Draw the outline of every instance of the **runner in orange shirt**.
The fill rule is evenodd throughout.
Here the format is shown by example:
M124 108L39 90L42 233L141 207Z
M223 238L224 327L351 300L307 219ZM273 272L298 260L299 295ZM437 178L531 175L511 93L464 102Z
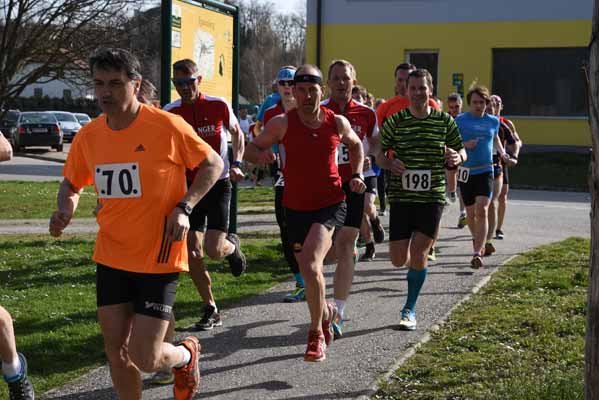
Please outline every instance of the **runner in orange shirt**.
M52 236L60 236L71 220L84 186L94 185L101 205L97 214L99 228L93 259L98 264L96 269L98 317L115 390L120 399L141 399L142 386L140 371L153 372L168 367L174 368L175 377L174 396L176 400L191 400L199 388L199 367L200 345L197 337L188 337L175 346L163 342L172 312L179 272L188 270L187 251L185 240L189 226L189 216L194 205L204 196L216 181L223 169L222 159L181 118L153 107L140 104L136 97L141 81L139 61L129 52L119 49L99 49L89 60L96 96L104 114L83 128L73 142L64 167L64 177L57 196L58 209L51 216L49 229ZM186 191L185 170L198 167L198 174L190 188Z
M409 107L410 102L407 96L407 83L409 75L412 71L416 70L416 68L413 64L403 63L396 67L395 72L395 90L396 96L381 104L376 110L379 127L381 127L385 119L392 115ZM437 110L441 110L441 107L431 98L429 98L428 103L430 106Z

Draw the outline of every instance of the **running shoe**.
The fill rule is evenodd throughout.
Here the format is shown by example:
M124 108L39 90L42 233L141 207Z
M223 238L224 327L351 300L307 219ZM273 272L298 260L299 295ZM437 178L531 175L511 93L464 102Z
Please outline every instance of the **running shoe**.
M501 229L498 229L494 232L496 233L496 237L495 238L499 240L503 240L504 238L504 234Z
M175 382L173 386L174 400L191 400L198 391L200 386L200 370L199 361L201 349L201 346L198 339L194 336L190 336L178 343L178 344L186 347L191 353L191 358L188 364L179 368L173 368L173 372L175 376Z
M336 304L330 302L326 302L325 306L327 307L327 318L323 319L322 324L322 328L326 346L330 345L334 338L334 330L332 325L332 321L334 321L337 317L338 313Z
M155 385L168 385L174 383L175 378L173 372L171 371L157 371L155 374L150 377L150 384Z
M239 238L235 233L229 233L227 238L235 247L234 252L226 257L227 260L231 269L232 276L240 276L245 270L247 266L246 258L240 247L240 243Z
M383 217L387 215L387 211L385 210L380 210L379 209L378 216Z
M211 305L204 306L204 312L203 316L200 321L195 324L194 328L197 330L205 331L212 330L216 326L222 326L222 321L219 313L217 312L215 307Z
M304 358L304 361L311 362L320 362L326 359L325 351L326 347L325 340L324 336L318 331L310 331L309 334L307 347Z
M293 303L303 301L305 300L305 288L299 284L297 282L296 285L295 289L284 298L284 302L289 303Z
M384 241L385 233L384 229L382 226L380 219L377 216L377 218L370 220L371 224L375 243L381 243Z
M483 267L483 262L481 256L477 254L475 254L472 259L470 264L471 268L475 269L479 269Z
M416 326L417 324L415 312L409 309L403 309L401 313L401 319L399 325L399 329L402 330L406 330L411 331L416 330Z
M436 252L434 246L431 246L431 247L428 254L427 259L430 261L436 261L437 257L436 256Z
M27 370L27 362L25 356L21 353L17 353L21 364L22 373L17 378L13 380L9 380L4 377L4 378L8 385L9 395L9 400L34 400L35 396L33 387L28 377Z
M369 247L367 244L365 253L360 257L359 261L362 262L369 262L374 261L375 257L376 257L374 245L370 246Z
M342 329L344 320L341 318L340 314L337 314L336 318L333 320L331 324L332 324L334 336L334 340L336 340L342 337L343 333L342 334Z
M458 221L457 228L461 229L467 226L467 219L466 215L460 215Z
M484 256L489 256L496 252L496 250L492 243L492 242L489 241L485 243L484 254Z
M450 204L454 204L456 202L457 198L456 192L449 192L447 198L446 198L448 203Z

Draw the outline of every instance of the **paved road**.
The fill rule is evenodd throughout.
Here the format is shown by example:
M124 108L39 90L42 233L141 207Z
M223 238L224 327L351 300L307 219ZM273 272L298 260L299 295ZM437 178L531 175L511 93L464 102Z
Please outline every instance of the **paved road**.
M203 381L199 398L226 399L351 399L370 393L369 389L381 374L389 370L411 345L420 340L431 326L445 316L452 306L462 299L497 266L511 256L545 243L554 242L572 236L589 237L589 194L546 192L514 191L505 229L506 240L497 242L498 254L486 259L487 268L476 272L467 267L471 250L467 231L454 228L457 216L456 206L447 211L442 223L439 261L431 264L428 277L417 307L419 328L416 332L401 332L396 329L407 291L406 270L393 268L388 262L387 244L377 246L377 262L358 264L352 295L347 307L346 335L331 346L324 363L304 363L302 359L306 344L308 311L305 304L284 304L279 301L292 287L291 282L280 285L260 296L249 299L224 312L224 326L213 331L197 333L203 346L202 365ZM48 394L44 398L69 400L76 399L115 399L106 367L102 367L74 383ZM172 399L170 387L148 388L144 392L144 399ZM326 266L327 290L330 299L333 266Z
M10 161L0 163L0 181L60 181L63 167L62 163L55 162L24 157L16 156Z

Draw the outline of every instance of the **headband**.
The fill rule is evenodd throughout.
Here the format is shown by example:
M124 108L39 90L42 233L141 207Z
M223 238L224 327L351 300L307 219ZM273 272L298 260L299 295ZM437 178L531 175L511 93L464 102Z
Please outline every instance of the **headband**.
M321 85L323 84L322 78L320 76L308 74L299 74L298 76L297 72L294 76L294 82L297 83L315 83Z

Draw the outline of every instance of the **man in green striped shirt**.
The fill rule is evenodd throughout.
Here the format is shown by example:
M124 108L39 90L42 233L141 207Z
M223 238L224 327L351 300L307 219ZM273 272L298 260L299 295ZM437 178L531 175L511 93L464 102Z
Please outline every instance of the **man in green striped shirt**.
M390 254L393 265L397 267L408 265L408 294L406 303L402 311L400 329L409 330L416 329L415 305L427 273L427 257L440 221L445 200L445 164L452 168L466 160L466 155L456 123L449 114L431 108L428 103L432 87L432 78L427 70L418 69L411 72L407 81L410 106L386 119L380 131L381 149L377 156L377 162L382 168L389 169L392 173L389 189L390 215Z

